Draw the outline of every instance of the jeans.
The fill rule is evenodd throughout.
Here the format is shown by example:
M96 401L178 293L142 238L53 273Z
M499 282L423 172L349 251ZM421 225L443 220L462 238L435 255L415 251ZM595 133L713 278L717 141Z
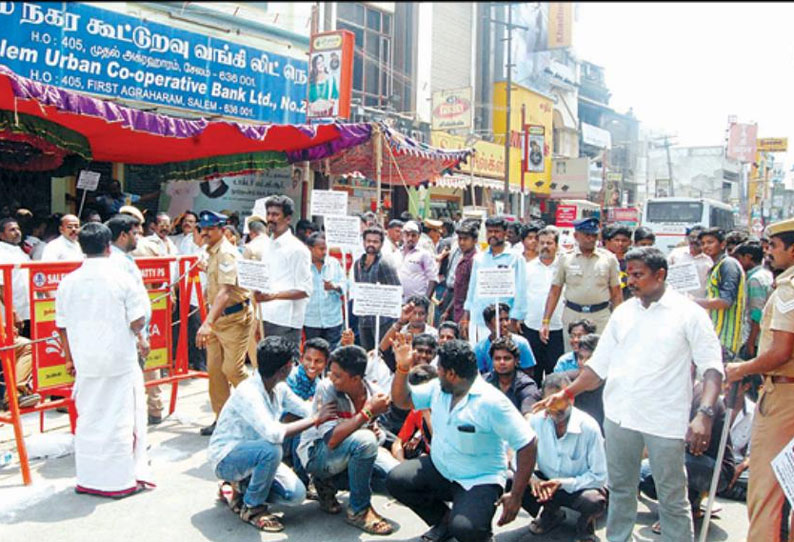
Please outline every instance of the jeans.
M355 515L370 507L373 488L381 493L385 488L385 480L389 473L398 463L386 450L379 447L375 434L370 429L358 429L331 450L324 440L316 442L311 449L306 470L309 474L319 479L332 479L332 483L339 489L350 489L350 507ZM343 476L347 470L347 477Z
M375 327L366 327L361 325L359 321L359 334L360 346L369 352L371 350L375 349L378 345L375 344L376 339L375 334ZM388 328L394 323L395 319L384 318L380 318L380 333L378 333L377 341L383 340L382 339L388 330Z
M688 499L693 512L698 505L699 507L703 494L709 492L715 464L715 459L706 455L695 456L686 452L685 461L685 467L687 472L688 492ZM653 499L658 498L650 462L646 459L642 461L639 488L641 492ZM726 489L733 475L734 469L722 466L717 488L718 493Z
M300 328L293 328L271 323L267 321L263 322L265 336L280 336L292 342L296 348L300 348L302 331Z
M540 339L539 331L529 328L522 323L520 327L522 335L526 338L529 343L536 360L537 364L534 371L534 380L540 389L545 375L552 373L557 362L560 356L564 355L563 330L554 330L550 331L548 343L543 343Z
M405 461L391 471L387 481L387 488L390 494L401 503L407 506L429 526L435 526L441 523L448 513L449 533L459 542L484 542L490 539L492 532L491 524L496 510L496 503L504 490L499 484L488 484L476 485L467 490L457 483L449 480L442 476L435 467L430 457L425 455L418 458ZM448 508L447 502L452 502L452 510Z
M292 506L301 504L305 499L306 487L289 468L281 463L282 455L282 446L264 440L241 442L216 466L215 474L220 479L232 482L240 482L249 479L243 500L244 504L249 507L256 507L268 503L274 503Z
M340 345L343 328L343 323L338 326L327 328L318 328L306 326L304 328L305 337L306 341L316 337L324 338L330 344L330 351L334 350Z
M659 512L662 531L662 542L692 542L694 535L691 511L686 495L687 483L684 465L685 445L684 440L659 437L624 428L606 418L604 422L609 496L606 539L610 542L627 542L631 540L637 513L638 482L643 450L647 446L650 461L655 473L655 486L659 496Z

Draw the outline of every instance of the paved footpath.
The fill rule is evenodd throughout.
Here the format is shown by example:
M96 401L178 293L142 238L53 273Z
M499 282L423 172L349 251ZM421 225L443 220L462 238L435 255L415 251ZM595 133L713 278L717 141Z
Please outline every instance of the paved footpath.
M206 380L181 383L176 413L150 431L152 465L158 487L154 490L116 501L74 494L74 456L32 461L33 486L23 487L17 460L0 469L0 541L50 541L65 542L146 540L151 541L170 540L174 542L242 542L288 540L295 542L373 540L417 541L426 527L411 511L383 496L375 496L374 503L377 510L399 526L390 537L371 536L347 525L340 516L329 516L320 511L316 502L307 501L301 507L284 509L285 532L273 535L262 533L243 523L224 506L216 502L217 483L206 461L207 438L199 436L198 429L212 420L206 389ZM712 522L708 541L744 542L747 528L746 508L743 503L717 500L722 510ZM574 532L572 514L563 526L544 537L533 537L528 530L529 517L523 510L515 522L496 531L496 542L531 542L543 540L571 540ZM24 418L26 439L51 441L69 433L67 415L53 412L45 414L45 435L38 436L38 415L28 415ZM638 541L660 540L649 528L656 518L654 502L641 500L635 536ZM0 426L0 452L14 449L13 431L9 425ZM601 520L597 534L605 541L604 524ZM347 496L343 494L341 500L345 505Z

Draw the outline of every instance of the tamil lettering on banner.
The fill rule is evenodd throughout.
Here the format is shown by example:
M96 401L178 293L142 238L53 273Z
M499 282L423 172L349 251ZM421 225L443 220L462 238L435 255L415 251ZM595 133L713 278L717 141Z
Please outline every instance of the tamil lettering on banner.
M269 274L268 263L254 260L243 260L241 259L236 261L237 265L238 286L252 291L265 292L269 292Z
M310 215L317 216L343 216L347 214L348 206L348 193L344 191L332 190L313 190L311 194L310 211Z
M151 303L152 315L149 324L149 338L150 352L145 362L144 370L152 370L170 367L170 358L169 354L171 342L170 336L171 312L171 302L168 290L152 290L148 292Z
M667 284L680 292L686 292L701 289L700 281L697 269L693 261L688 263L677 264L669 266L667 276Z
M34 316L33 331L35 339L46 339L46 341L34 344L34 353L37 357L37 369L35 373L36 381L34 387L37 390L47 389L72 383L74 378L66 372L65 352L55 323L55 299L35 299L34 304Z
M377 316L393 318L399 318L401 313L403 290L401 286L397 286L363 283L355 283L353 287L353 313L357 316Z
M507 267L503 268L482 268L478 269L476 280L477 295L484 298L510 298L515 296L515 273L513 267Z
M51 3L1 2L0 7L0 62L22 76L67 89L213 114L272 123L303 123L306 119L306 96L308 80L308 66L305 60L284 56L174 27L76 2Z
M355 216L326 216L324 220L326 241L328 245L351 251L355 250L362 246L361 236L360 232L361 226L361 222L359 218Z

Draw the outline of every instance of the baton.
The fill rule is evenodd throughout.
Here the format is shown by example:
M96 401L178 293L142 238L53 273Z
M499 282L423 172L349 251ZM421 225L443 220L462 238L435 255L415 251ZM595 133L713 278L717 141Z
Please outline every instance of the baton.
M737 398L740 382L737 381L732 384L725 398L725 413L724 422L721 434L720 443L711 482L708 498L706 510L700 532L699 542L705 542L707 535L718 485L721 472L721 464L724 457L725 448L730 429L730 417Z

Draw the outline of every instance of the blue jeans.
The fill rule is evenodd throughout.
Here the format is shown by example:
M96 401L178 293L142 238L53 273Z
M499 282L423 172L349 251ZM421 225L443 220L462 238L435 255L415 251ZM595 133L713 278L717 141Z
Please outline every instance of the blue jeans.
M247 507L256 507L268 503L282 504L290 506L299 505L305 500L306 492L305 486L289 468L281 463L282 455L282 446L262 440L239 443L217 466L214 474L220 479L232 482L240 482L249 479L243 500Z
M342 332L345 325L341 324L338 326L327 328L318 328L306 326L304 328L305 337L306 341L319 336L329 342L331 352L334 350L340 345Z
M332 451L324 440L319 440L311 447L306 472L319 479L332 479L332 483L339 489L350 489L350 507L354 513L359 513L370 506L373 488L380 492L385 491L385 481L388 474L398 463L386 450L380 448L374 433L368 429L359 429L350 435L335 448ZM343 476L347 470L347 477Z

